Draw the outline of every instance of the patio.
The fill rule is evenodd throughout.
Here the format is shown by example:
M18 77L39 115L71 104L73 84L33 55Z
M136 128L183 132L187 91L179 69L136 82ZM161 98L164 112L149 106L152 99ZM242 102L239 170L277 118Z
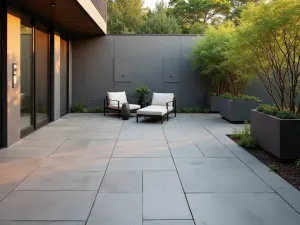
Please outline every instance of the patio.
M0 225L7 225L157 225L300 225L300 194L294 188L241 148L225 135L231 133L233 128L241 125L230 124L215 114L178 114L177 118L172 117L162 125L158 122L141 120L137 125L133 117L128 121L123 121L112 116L104 116L96 114L70 114L55 122L50 124L25 138L13 146L0 152Z

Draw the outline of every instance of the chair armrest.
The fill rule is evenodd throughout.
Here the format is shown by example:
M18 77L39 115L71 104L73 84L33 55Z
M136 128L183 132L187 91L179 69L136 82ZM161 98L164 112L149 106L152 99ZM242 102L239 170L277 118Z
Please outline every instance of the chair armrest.
M174 101L175 100L171 101L170 101L166 103L166 106L168 112L169 103L173 103L172 105L174 105Z
M111 101L116 102L118 103L118 111L120 108L120 101L119 100L115 100L107 99L108 102L113 102Z

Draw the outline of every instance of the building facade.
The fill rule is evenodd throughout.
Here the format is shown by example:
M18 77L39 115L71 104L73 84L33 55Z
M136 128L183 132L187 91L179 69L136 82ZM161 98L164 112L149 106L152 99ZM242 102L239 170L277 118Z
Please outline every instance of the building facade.
M60 118L68 113L73 102L79 102L87 107L102 106L106 93L112 91L126 91L128 97L134 97L136 88L143 85L148 85L153 92L170 92L175 93L179 108L190 107L207 107L207 95L211 90L211 86L208 80L192 69L189 58L193 45L204 36L190 35L106 35L107 25L107 6L105 0L2 0L0 9L1 49L0 59L1 77L0 95L1 99L0 110L0 147L10 146L41 127ZM255 83L246 89L246 93L260 97L266 103L272 102L264 88L259 82Z
M1 79L0 95L1 99L0 119L0 147L10 146L30 133L68 113L72 100L72 41L95 36L99 37L106 34L106 2L102 0L47 0L43 1L31 0L1 0L0 5L0 26L1 52L0 57Z

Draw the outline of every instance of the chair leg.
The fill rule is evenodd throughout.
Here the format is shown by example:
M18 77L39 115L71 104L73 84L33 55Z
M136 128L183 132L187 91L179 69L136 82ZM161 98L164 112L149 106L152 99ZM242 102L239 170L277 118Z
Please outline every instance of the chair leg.
M104 106L104 117L106 114L106 108Z
M169 119L169 114L167 112L167 122Z
M175 114L175 118L176 116L176 110L174 112Z
M118 118L120 118L120 109L118 112Z
M163 124L163 116L161 116L161 124Z
M138 124L138 115L136 115L136 121Z

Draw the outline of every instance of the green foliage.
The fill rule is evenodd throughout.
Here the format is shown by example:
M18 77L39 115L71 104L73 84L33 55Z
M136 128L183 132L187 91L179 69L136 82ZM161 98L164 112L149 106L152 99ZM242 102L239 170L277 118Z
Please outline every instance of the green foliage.
M193 48L192 53L190 57L191 62L194 69L199 69L201 74L208 77L212 82L213 88L217 95L224 93L226 89L226 82L227 68L224 67L224 63L226 60L226 53L229 48L229 43L234 33L235 29L231 24L226 24L216 28L211 26L206 30L206 34L205 38L199 38L199 40Z
M71 113L100 113L104 112L104 109L101 107L91 107L85 108L83 104L79 102L75 102L71 108Z
M136 89L136 91L137 93L142 95L143 94L149 94L150 93L150 89L146 86L143 86Z
M257 142L255 138L252 135L250 131L250 126L248 122L245 122L243 129L239 130L235 128L234 130L233 128L233 132L231 136L234 139L238 139L238 145L240 145L242 147L250 149L253 149L257 147Z
M257 107L257 111L262 112L268 115L276 116L278 112L279 111L277 107L272 105L266 104L261 104Z
M174 17L170 16L167 15L167 8L164 2L165 1L161 1L156 4L156 7L154 11L150 14L149 13L149 18L138 28L137 33L140 34L179 34L181 33L181 29L177 22L177 21Z
M83 104L79 102L75 102L71 108L71 112L74 113L82 113L84 109L84 108Z
M257 142L255 138L251 135L247 136L241 136L240 141L239 139L238 144L242 147L250 149L256 148L257 146Z
M191 108L183 108L179 110L179 113L209 113L209 109L205 108L193 107Z
M273 164L268 164L267 166L269 167L270 171L276 172L280 169L279 168L277 165Z
M257 107L257 111L264 113L268 115L274 116L281 119L297 119L299 118L297 114L288 110L278 110L277 106L265 104L262 104Z
M227 19L231 20L235 25L239 25L242 11L246 8L248 3L257 3L261 0L229 0L231 5L231 9L229 15L228 14Z
M260 101L258 97L246 95L247 94L233 95L229 93L225 93L221 95L222 98L230 100L235 100L250 101Z
M236 47L244 58L257 74L265 87L268 93L272 98L278 110L282 110L286 109L294 113L296 109L295 99L297 95L297 90L299 86L300 71L299 69L300 57L299 59L300 47L299 29L300 25L300 0L270 0L268 1L261 1L260 4L249 4L247 8L242 13L240 25L237 30Z
M107 24L108 28L108 32L111 34L129 34L136 33L137 28L143 23L144 16L144 12L143 7L144 1L142 0L108 0L108 20Z
M295 163L296 167L300 167L300 159L299 159L298 160L297 159Z
M90 108L85 108L83 109L83 113L103 113L104 111L105 110L101 107L88 107Z
M281 110L280 112L279 110L276 116L281 119L296 119L298 118L297 115L293 112L286 110Z
M204 25L201 23L197 22L193 24L190 29L189 34L204 34L206 29L205 25Z
M179 24L184 32L185 33L189 33L191 26L196 23L200 22L206 25L217 17L222 18L225 14L225 16L229 14L231 6L228 0L191 0L187 1L183 0L174 0L169 3L171 7L170 10L170 14L177 18Z

